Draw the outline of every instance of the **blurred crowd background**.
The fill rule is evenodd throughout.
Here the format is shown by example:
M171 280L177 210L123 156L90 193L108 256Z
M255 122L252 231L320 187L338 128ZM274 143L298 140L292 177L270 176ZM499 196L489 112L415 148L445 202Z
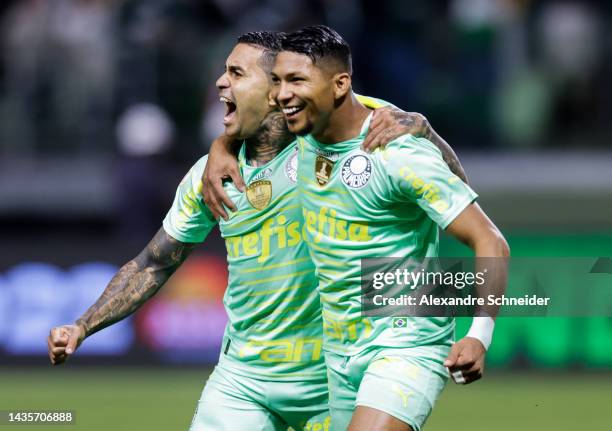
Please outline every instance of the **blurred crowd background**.
M355 89L359 93L383 98L406 110L424 113L439 133L456 149L485 208L507 235L516 256L609 256L612 249L612 35L612 6L609 2L566 0L384 0L6 0L0 3L0 336L0 357L44 361L45 344L41 341L50 326L74 320L94 301L118 266L137 254L160 226L180 179L220 132L223 112L214 84L238 35L260 29L290 31L305 25L323 23L337 29L353 47ZM96 336L91 355L135 355L144 361L152 351L169 360L214 361L224 321L220 300L225 286L225 248L217 233L139 316ZM509 324L511 335L498 355L498 366L515 364L609 367L612 357L612 329L606 319L598 323L596 339L580 338L589 347L568 356L570 337L583 330L586 323L566 320L551 325L544 339L535 332L536 322ZM464 252L445 239L450 255Z
M608 78L612 72L611 42L606 30L612 20L612 6L590 1L468 0L428 1L307 0L285 1L225 0L6 0L1 5L0 148L4 157L19 156L137 154L168 151L175 156L189 158L205 150L211 138L219 133L219 110L214 83L222 68L224 58L239 34L256 29L289 31L311 23L325 23L337 29L354 48L356 90L388 99L400 106L427 113L441 133L459 148L595 148L605 146L610 137L606 121L612 114L612 88ZM155 143L133 143L132 128L149 124L155 127Z

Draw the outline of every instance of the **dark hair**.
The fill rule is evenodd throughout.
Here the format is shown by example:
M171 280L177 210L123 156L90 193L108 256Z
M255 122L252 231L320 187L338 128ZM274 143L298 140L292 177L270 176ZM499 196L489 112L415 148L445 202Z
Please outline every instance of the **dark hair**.
M260 64L264 70L271 70L276 55L281 49L282 45L282 41L286 34L282 32L259 31L245 33L237 38L237 43L240 43L254 45L263 48L263 52Z
M281 42L285 35L286 34L281 32L259 31L245 33L238 37L237 43L243 43L248 44L255 45L270 51L277 52L281 50Z
M352 62L350 46L337 32L329 27L322 25L304 27L297 31L287 34L281 41L282 50L289 51L308 56L315 64L320 60L331 59L336 61L347 71L352 75Z

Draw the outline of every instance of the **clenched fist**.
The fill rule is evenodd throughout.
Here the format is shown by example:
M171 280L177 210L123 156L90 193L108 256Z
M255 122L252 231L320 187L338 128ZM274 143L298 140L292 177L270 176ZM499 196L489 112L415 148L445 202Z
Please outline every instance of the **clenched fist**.
M48 347L50 360L53 365L57 365L64 362L74 353L85 337L85 331L81 326L73 325L65 325L51 329L48 339Z

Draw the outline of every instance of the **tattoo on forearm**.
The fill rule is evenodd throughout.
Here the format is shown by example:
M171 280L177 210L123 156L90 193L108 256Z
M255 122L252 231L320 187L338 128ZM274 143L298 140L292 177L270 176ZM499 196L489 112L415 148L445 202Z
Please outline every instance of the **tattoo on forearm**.
M84 327L86 337L126 317L132 313L157 292L187 257L195 245L182 243L169 236L161 228L144 250L134 259L123 266L110 282L101 296L76 323Z
M430 141L436 145L441 152L443 159L447 164L452 172L456 175L464 182L467 184L469 183L468 178L456 154L447 142L443 139L428 125L428 127L430 130L430 137L425 137Z
M270 161L290 143L294 140L294 135L289 132L287 128L284 116L281 111L271 111L263 121L260 128L255 136L247 140L247 156L249 160L255 166L259 166Z
M421 115L416 115L407 113L395 108L392 112L394 119L400 124L410 129L423 131L419 136L425 138L434 144L441 152L444 160L451 171L467 184L468 180L467 176L456 154L448 143L436 133L425 117Z

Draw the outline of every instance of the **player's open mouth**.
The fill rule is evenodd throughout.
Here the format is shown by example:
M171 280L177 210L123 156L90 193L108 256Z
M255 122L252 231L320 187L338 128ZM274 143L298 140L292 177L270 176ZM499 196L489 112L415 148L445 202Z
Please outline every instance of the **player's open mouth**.
M225 115L223 119L224 126L225 125L227 125L233 119L236 109L236 104L232 101L226 97L222 96L220 96L220 101L224 103L225 103L226 107Z
M300 105L302 106L296 106L286 107L282 109L283 112L287 119L290 119L295 116L304 109L305 105Z

